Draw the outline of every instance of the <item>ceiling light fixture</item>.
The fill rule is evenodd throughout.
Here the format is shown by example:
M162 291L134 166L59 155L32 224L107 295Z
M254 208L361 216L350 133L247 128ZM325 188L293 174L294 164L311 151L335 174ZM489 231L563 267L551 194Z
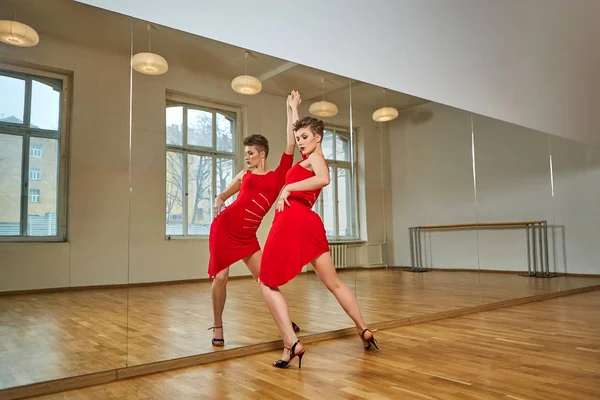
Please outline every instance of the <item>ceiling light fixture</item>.
M324 93L324 89L325 77L321 77L322 88L322 92L323 100L311 104L309 108L309 113L316 116L323 117L329 117L334 116L338 113L338 109L337 105L331 102L325 101Z
M157 54L151 52L151 41L150 34L152 27L150 24L146 24L146 28L148 32L148 52L142 52L134 55L131 60L131 65L134 70L143 74L152 75L160 75L166 73L168 70L168 64L165 58Z
M390 107L385 106L386 104L386 91L387 90L383 89L384 97L384 107L380 108L373 113L372 118L377 122L385 122L393 120L397 118L399 114L398 110L396 108Z
M262 84L259 79L253 76L248 75L247 70L247 60L249 56L249 52L247 51L245 52L246 74L244 75L238 76L232 80L231 85L232 89L236 92L243 95L254 95L260 93L262 89Z
M19 47L33 47L39 43L39 36L35 29L25 24L16 21L16 13L15 15L15 20L0 20L0 42Z

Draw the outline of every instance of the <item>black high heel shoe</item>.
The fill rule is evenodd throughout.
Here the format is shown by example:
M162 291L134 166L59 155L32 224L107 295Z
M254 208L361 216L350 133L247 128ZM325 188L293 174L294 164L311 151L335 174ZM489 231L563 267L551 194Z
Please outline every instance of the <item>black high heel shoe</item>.
M296 331L296 333L300 331L300 327L295 323L292 320L292 326L295 333Z
M289 350L290 354L290 359L289 361L285 361L280 359L273 363L273 366L277 368L287 368L294 357L298 356L299 362L299 368L301 368L301 364L302 358L305 354L305 350L303 349L301 353L296 353L295 351L296 345L301 342L298 340L293 344L291 348L285 347L285 348Z
M214 347L224 347L224 338L215 338L213 337L211 342ZM213 333L215 329L218 329L224 327L222 326L214 326L210 328L207 329L209 330L213 330Z
M365 350L367 350L371 349L371 345L375 346L376 349L379 350L379 348L376 341L375 341L373 333L370 329L367 328L359 335L363 341L363 343L366 343L365 347L364 345ZM365 339L365 336L364 336L367 331L371 332L371 334L373 335L369 340Z

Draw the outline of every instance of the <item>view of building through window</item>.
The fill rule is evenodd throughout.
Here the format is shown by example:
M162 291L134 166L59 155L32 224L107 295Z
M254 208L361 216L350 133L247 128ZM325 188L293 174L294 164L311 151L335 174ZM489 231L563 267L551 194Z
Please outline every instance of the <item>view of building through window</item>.
M59 161L61 137L61 81L33 75L8 71L0 71L0 148L0 237L48 237L57 236L59 202L64 200L59 192L60 165ZM29 147L29 151L24 151L24 147Z

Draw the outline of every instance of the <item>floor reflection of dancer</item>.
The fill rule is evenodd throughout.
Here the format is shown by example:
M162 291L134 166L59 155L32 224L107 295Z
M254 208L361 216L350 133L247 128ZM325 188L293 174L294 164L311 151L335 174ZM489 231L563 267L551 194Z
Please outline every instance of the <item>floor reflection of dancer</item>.
M299 368L305 351L291 326L287 302L278 287L293 279L307 263L311 263L318 277L334 295L344 310L354 321L365 348L370 349L372 345L378 348L372 332L367 327L355 297L350 288L339 279L330 254L324 226L320 217L312 208L321 191L330 181L330 172L323 155L321 144L324 127L323 121L310 117L306 117L297 121L293 127L296 141L302 155L303 160L292 167L287 174L285 185L276 206L275 218L264 247L259 278L261 289L268 307L280 331L284 344L283 356L272 365L279 368L286 368L294 357L299 356Z
M226 289L230 265L240 260L244 262L256 280L258 276L261 260L261 250L256 234L258 227L276 199L284 183L286 174L293 164L294 144L293 124L298 118L298 106L301 98L297 92L292 92L287 98L287 147L280 160L279 166L273 171L268 169L267 158L269 151L268 140L262 135L252 135L244 138L245 152L244 159L250 169L241 171L224 191L216 196L214 204L214 212L215 218L211 225L209 240L210 259L208 269L209 278L213 278L211 291L214 317L213 335L212 342L213 346L220 347L224 346L223 325L222 316L226 300ZM222 210L225 201L239 191L239 195L231 205ZM299 331L298 326L290 321L290 329L295 332Z

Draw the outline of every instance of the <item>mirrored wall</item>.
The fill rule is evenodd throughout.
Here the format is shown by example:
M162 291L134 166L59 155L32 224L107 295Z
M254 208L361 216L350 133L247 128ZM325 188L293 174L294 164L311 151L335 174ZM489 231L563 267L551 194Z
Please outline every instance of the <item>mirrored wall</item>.
M128 192L130 18L69 1L3 0L0 4L0 18L3 22L0 46L0 383L0 389L126 367L127 319L128 233L129 227ZM5 36L8 23L15 36ZM20 23L36 29L22 31Z
M597 147L475 114L473 118L473 150L476 175L476 192L478 232L478 256L480 271L481 304L599 285L598 267L593 262L595 251L590 244L598 237L593 202L597 195L598 170L597 165Z
M376 323L425 316L477 305L480 300L477 241L477 229L451 229L460 225L475 223L477 209L475 199L472 151L471 114L418 98L357 81L352 90L353 120L358 129L364 185L358 201L363 205L361 217L365 223L364 261L356 273L358 298L369 323Z
M474 159L476 175L477 222L482 226L478 232L478 259L481 272L480 277L482 302L487 303L551 292L557 289L557 282L540 276L552 276L547 272L548 243L546 239L547 226L555 221L552 197L552 176L548 144L549 136L544 133L478 115L473 115Z
M597 147L561 138L527 128L365 84L356 83L352 93L354 122L359 132L359 147L364 153L364 188L358 200L366 205L360 217L367 220L365 260L356 273L358 298L370 323L429 316L438 313L521 298L598 285L598 269L592 260L595 254L593 243L598 236L592 203L598 198L596 187L598 180ZM361 84L364 91L377 90L372 95L364 94L366 100L378 99L378 104L370 104L360 96ZM382 161L376 169L369 158Z
M311 206L323 221L337 275L353 290L369 326L392 321L420 321L475 306L600 284L597 265L599 228L595 208L599 198L600 154L598 147L558 137L280 59L70 1L54 0L0 0L0 20L22 23L36 30L15 38L23 43L0 42L0 390L48 381L270 343L279 344L280 336L254 278L243 261L232 264L226 278L209 279L209 236L215 217L215 197L248 170L243 139L258 133L269 141L266 173L276 170L286 149L287 97L292 90L300 91L299 117L316 116L326 124L321 146L330 170L330 183ZM300 338L352 328L353 323L309 265L282 288ZM275 215L272 201L258 199L255 210L259 246L263 248ZM212 306L227 293L221 322ZM227 208L237 199L235 192L223 203ZM213 346L212 338L223 338L225 346ZM302 159L295 145L293 163Z
M312 208L322 216L328 238L333 242L358 239L352 192L356 185L352 177L354 160L350 120L350 79L143 21L135 20L133 24L133 57L152 57L141 53L151 51L158 61L143 61L132 73L133 122L130 266L129 275L128 366L277 341L281 339L257 284L243 260L233 264L225 275L209 281L209 235L215 216L214 198L224 192L237 175L246 171L244 138L257 134L263 135L269 142L267 170L277 171L287 144L287 97L294 89L301 94L300 116L326 112L323 149L331 169L331 181ZM299 337L351 327L352 322L310 267L306 266L301 274L281 288L289 304L292 320L299 328ZM257 234L262 249L273 221L275 197L270 199L255 192L247 210L249 218L240 218L234 230L259 226ZM340 277L354 290L354 263L341 251L334 255ZM225 296L222 321L213 309ZM235 251L236 244L223 241L221 251ZM224 340L225 346L213 346L212 337ZM301 160L299 150L294 146L294 163ZM224 201L229 207L239 192ZM268 174L261 185L271 185ZM212 326L224 326L213 332Z

